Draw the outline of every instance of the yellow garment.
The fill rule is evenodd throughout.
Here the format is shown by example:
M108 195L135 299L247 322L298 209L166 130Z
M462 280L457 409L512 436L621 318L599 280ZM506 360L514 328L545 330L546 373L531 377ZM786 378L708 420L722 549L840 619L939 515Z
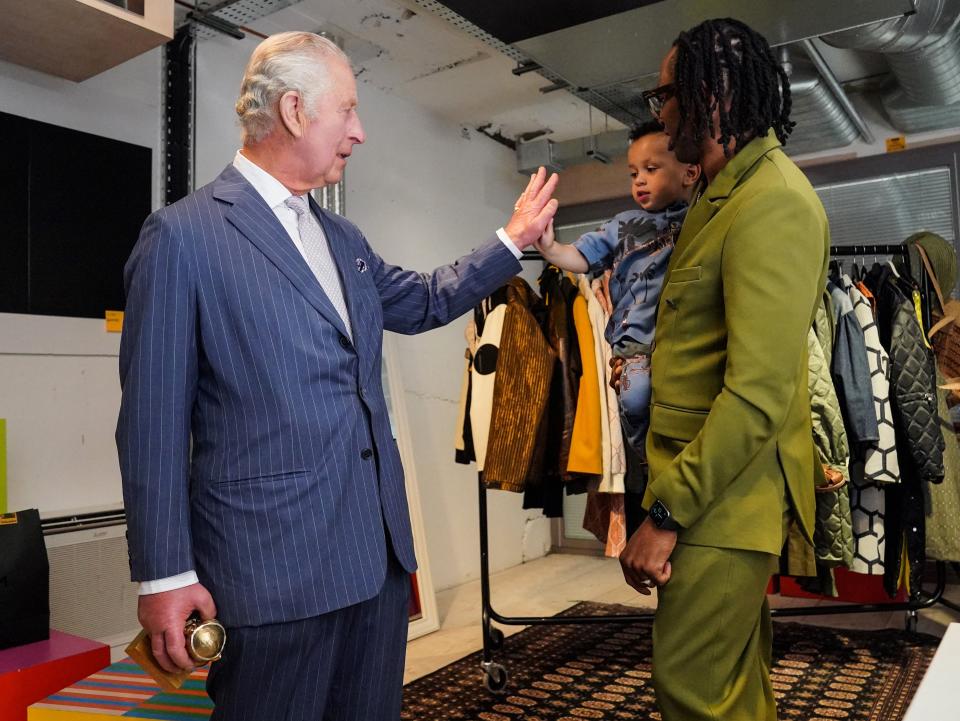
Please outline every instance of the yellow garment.
M567 468L567 472L599 475L603 474L602 455L602 440L600 394L593 333L586 302L582 294L578 294L573 303L573 318L581 357L582 369L573 431Z

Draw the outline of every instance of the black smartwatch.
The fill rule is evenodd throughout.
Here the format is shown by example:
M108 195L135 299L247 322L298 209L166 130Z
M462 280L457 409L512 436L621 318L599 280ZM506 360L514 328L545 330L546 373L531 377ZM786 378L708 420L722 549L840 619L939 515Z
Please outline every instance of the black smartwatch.
M672 516L668 508L658 499L651 506L648 514L656 527L663 530L674 531L679 531L682 527L675 520Z

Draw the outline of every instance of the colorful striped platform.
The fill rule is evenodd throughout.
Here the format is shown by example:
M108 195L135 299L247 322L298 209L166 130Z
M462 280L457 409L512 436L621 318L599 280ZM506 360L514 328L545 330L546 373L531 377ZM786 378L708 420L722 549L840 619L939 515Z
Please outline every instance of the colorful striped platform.
M112 721L118 716L143 719L158 719L168 721L195 721L208 719L214 706L205 691L207 668L196 670L180 689L174 692L163 691L149 675L129 659L124 659L30 706L27 721Z

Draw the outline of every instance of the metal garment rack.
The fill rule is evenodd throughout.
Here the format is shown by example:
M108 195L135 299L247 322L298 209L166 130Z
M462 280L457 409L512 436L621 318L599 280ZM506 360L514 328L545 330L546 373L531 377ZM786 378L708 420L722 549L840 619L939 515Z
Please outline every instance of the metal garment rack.
M654 617L653 613L569 616L507 616L499 613L492 607L490 582L487 489L478 474L478 498L480 542L480 568L483 646L481 669L484 674L484 684L489 691L499 694L505 692L509 676L507 668L494 660L494 653L502 649L505 641L504 632L491 624L495 622L507 626L520 626L651 623ZM776 618L870 613L875 612L906 611L906 629L915 630L919 611L940 604L960 613L960 606L943 598L946 582L946 562L936 561L936 586L931 594L926 594L919 588L912 589L910 600L871 604L854 603L772 609L770 615ZM904 245L852 245L831 247L831 256L864 257L897 256L909 261ZM925 302L929 298L929 284L924 273L920 291ZM543 261L542 257L536 253L524 253L522 261ZM929 303L923 302L925 327L930 327ZM959 577L960 564L952 564Z

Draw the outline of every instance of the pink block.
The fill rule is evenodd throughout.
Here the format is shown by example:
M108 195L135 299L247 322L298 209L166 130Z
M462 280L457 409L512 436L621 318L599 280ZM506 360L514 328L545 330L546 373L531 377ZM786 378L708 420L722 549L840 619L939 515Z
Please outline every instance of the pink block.
M91 674L110 664L110 649L108 645L52 630L48 640L7 649L0 650L0 721L26 721L28 706Z

